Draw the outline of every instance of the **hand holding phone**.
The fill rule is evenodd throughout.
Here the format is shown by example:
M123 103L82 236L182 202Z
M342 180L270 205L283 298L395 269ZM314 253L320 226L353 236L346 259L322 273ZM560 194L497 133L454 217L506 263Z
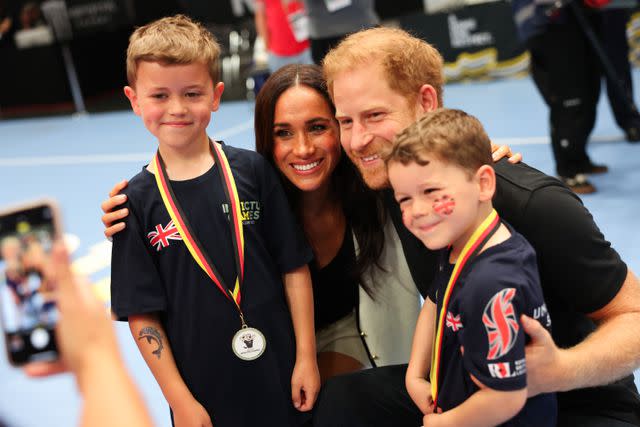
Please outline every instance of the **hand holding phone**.
M52 200L38 200L0 211L0 311L6 347L10 363L17 366L36 361L49 361L58 359L55 336L55 328L58 317L58 313L55 302L55 283L45 277L44 269L48 263L53 241L60 236L59 218L58 209Z

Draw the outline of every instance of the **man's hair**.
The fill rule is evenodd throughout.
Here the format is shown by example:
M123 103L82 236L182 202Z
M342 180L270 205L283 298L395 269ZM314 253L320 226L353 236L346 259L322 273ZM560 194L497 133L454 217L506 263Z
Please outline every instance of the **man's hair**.
M130 85L135 85L138 62L143 61L158 62L164 64L189 64L197 62L204 63L207 67L214 84L218 82L219 76L219 65L220 47L212 34L201 24L183 15L174 15L176 16L162 18L144 26L137 28L130 37L127 52L127 78Z
M443 69L443 58L436 48L420 38L415 37L403 30L383 27L378 27L357 32L348 36L326 55L322 65L329 90L333 94L333 83L336 75L342 72L352 70L366 64L375 63L381 63L390 88L398 92L408 99L413 99L418 93L420 87L425 84L433 86L436 91L439 106L443 105L442 95L444 82Z
M450 109L437 109L424 115L416 122L407 128L397 136L390 151L383 156L388 167L391 162L398 162L404 165L414 162L421 165L427 165L426 156L434 157L446 163L461 167L472 176L482 165L493 165L490 140L478 119L460 110Z

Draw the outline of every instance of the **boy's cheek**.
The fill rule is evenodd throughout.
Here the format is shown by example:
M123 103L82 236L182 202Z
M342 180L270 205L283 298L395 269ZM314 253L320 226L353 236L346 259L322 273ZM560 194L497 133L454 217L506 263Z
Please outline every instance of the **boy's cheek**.
M401 210L403 224L409 229L410 229L412 223L411 220L411 216L409 211L410 210L405 208Z

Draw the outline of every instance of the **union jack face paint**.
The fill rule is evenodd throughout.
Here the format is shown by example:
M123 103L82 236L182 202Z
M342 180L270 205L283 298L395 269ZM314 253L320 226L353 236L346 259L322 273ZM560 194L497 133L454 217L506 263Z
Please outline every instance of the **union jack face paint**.
M434 200L433 207L434 211L438 214L448 216L452 214L454 210L455 206L455 200L447 195L442 195Z

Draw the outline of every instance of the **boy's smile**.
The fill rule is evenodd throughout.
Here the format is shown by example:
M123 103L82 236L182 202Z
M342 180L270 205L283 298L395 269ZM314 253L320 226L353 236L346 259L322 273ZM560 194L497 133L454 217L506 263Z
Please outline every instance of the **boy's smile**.
M182 150L206 139L206 129L210 121L212 112L217 110L224 86L220 82L215 87L204 63L177 64L164 64L157 62L139 61L135 86L125 88L125 93L129 99L135 113L141 116L146 127L158 140L159 144L167 149Z

